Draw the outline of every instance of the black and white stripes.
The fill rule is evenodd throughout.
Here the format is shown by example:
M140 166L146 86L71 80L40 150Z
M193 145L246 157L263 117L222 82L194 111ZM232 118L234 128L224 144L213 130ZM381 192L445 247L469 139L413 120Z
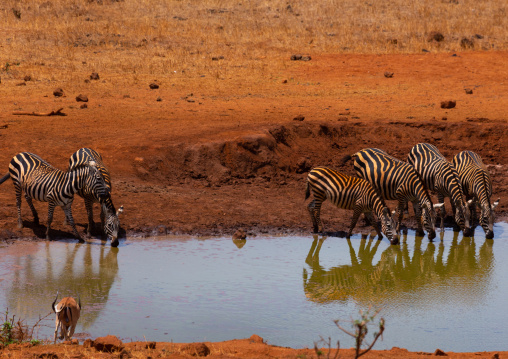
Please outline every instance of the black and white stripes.
M435 211L430 196L415 170L411 165L396 158L379 149L373 148L366 148L350 156L354 159L354 167L357 175L371 183L381 194L385 200L398 200L397 212L398 216L397 221L397 232L399 232L404 210L409 200L413 204L416 215L419 235L423 235L422 221L425 228L428 232L429 239L436 238L435 227ZM442 206L442 203L435 206L438 207ZM349 156L344 159L347 160Z
M54 167L36 155L26 152L18 154L11 159L9 166L9 176L4 176L0 181L0 185L9 177L12 179L15 189L18 218L18 227L22 229L23 225L21 217L21 196L24 191L25 198L33 214L35 223L38 224L39 220L37 212L33 206L32 199L44 202L48 202L48 220L46 234L46 238L49 239L49 234L55 206L61 206L65 213L66 218L72 227L74 235L81 241L81 237L76 229L72 215L71 206L74 198L74 194L78 192L86 185L90 186L94 183L104 184L103 178L94 161L89 161L78 166L67 172L62 171Z
M314 228L314 232L322 232L323 229L320 217L320 210L323 202L328 199L337 207L354 211L348 235L351 235L361 213L365 213L370 220L374 212L381 223L381 231L385 234L392 244L398 244L398 238L393 227L395 226L389 210L383 200L372 186L366 181L362 179L345 175L325 167L318 167L311 170L307 177L307 181L306 200L312 191L314 199L309 203L308 208ZM376 224L372 223L379 237L382 238L381 232Z
M450 201L455 218L457 224L466 236L470 235L470 211L464 200L464 196L461 183L456 169L453 166L439 151L433 144L421 143L414 146L411 150L408 156L408 162L414 167L429 190L437 193L439 202L443 203L445 197L450 197ZM440 212L441 214L441 228L444 229L444 221L445 209L443 205Z
M472 200L471 210L472 220L475 216L475 205L479 206L481 211L479 221L480 224L484 230L487 239L494 239L494 233L493 229L494 219L494 210L499 203L499 199L491 205L492 187L492 182L489 174L479 155L471 151L462 151L453 158L453 165L458 173L464 194L468 201Z
M116 212L111 196L111 180L109 171L103 162L102 157L97 151L89 148L81 148L72 155L69 160L69 171L91 161L94 161L104 180L104 185L97 183L86 184L77 192L84 200L88 218L88 234L91 235L92 228L94 227L93 212L93 203L101 203L101 227L105 236L111 238L111 246L118 246L118 233L120 226L118 215L123 211L123 205Z

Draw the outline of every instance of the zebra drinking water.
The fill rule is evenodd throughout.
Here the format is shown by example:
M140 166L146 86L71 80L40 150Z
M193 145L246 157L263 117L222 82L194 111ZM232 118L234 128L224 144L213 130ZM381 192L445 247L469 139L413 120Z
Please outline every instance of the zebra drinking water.
M94 150L89 148L81 148L72 155L69 160L69 171L90 161L95 162L104 179L106 192L102 194L103 187L95 183L85 185L77 192L84 200L88 218L88 223L87 234L90 235L94 226L93 213L93 203L100 203L101 211L100 215L102 232L104 236L111 239L111 245L115 247L118 246L118 233L120 226L118 215L123 212L123 205L116 211L111 196L111 179L109 171L102 161L102 156Z
M456 223L467 237L470 235L470 213L468 205L464 200L463 189L457 171L453 166L439 151L433 144L421 143L414 146L411 150L408 156L408 162L414 167L424 183L430 191L437 193L439 203L444 203L444 198L449 196L453 214L454 213ZM443 206L440 211L441 221L441 230L444 230L445 207Z
M475 208L476 204L480 207L481 211L479 222L484 230L487 239L494 239L494 233L493 229L494 219L494 210L499 203L499 199L491 205L492 187L492 183L490 175L482 161L480 156L474 152L470 151L462 151L454 157L452 161L453 165L457 171L459 176L466 200L473 200L470 210L471 210L472 222L476 212Z
M361 213L364 213L370 220L380 239L382 238L378 223L372 221L372 212L374 212L381 223L381 231L385 234L392 244L398 244L398 237L393 228L395 225L390 212L383 200L372 186L366 181L362 179L348 176L328 168L324 167L316 167L310 171L307 178L306 198L308 200L311 190L314 198L308 205L308 209L312 220L315 233L323 231L320 215L321 204L328 199L339 208L353 210L353 216L347 237L350 237Z
M82 164L67 172L62 171L54 167L35 154L25 152L18 154L11 159L9 166L9 173L4 176L0 179L0 185L10 177L12 179L15 189L18 218L18 227L23 229L23 223L21 217L21 196L23 191L25 194L25 198L32 212L35 224L39 225L39 220L37 212L32 202L32 199L44 202L48 202L48 220L46 232L46 239L50 239L49 235L54 209L57 205L62 207L65 214L66 218L72 227L74 235L80 242L84 242L77 230L72 215L71 206L74 198L74 194L86 185L90 186L94 183L99 183L104 187L104 180L94 161L90 161Z
M397 233L399 233L404 211L408 202L412 202L415 213L418 228L417 233L423 236L423 227L427 230L430 241L436 237L435 226L435 208L440 208L444 204L437 204L433 205L429 194L415 170L411 165L396 158L379 149L373 148L366 148L350 156L346 156L342 159L342 163L346 162L350 159L354 159L354 167L357 175L367 181L381 193L382 197L386 200L398 200L397 213Z

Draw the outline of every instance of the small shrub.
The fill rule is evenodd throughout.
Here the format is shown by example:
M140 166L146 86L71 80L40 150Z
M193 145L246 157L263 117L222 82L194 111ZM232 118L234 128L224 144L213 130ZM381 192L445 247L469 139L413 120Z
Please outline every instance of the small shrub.
M384 331L385 327L385 323L384 318L381 318L378 324L379 328L379 331L375 332L373 336L373 340L370 344L366 340L370 325L374 324L374 321L380 310L375 311L372 315L367 311L360 310L360 320L352 320L351 323L354 331L350 331L344 328L339 324L339 320L334 321L335 325L342 331L355 339L355 359L360 357L370 351ZM325 339L322 336L319 341L314 343L314 350L319 358L325 354L317 346L324 344L328 347L327 359L331 358L336 359L339 357L340 345L340 341L337 341L337 349L334 356L331 356L332 352L331 338Z

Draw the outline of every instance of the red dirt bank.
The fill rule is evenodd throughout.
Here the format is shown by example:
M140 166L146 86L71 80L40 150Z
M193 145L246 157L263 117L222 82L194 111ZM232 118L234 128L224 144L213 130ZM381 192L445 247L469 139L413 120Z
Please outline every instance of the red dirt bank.
M366 147L378 147L401 159L405 159L410 148L418 142L434 143L449 160L463 149L475 150L482 156L493 178L494 198L501 197L497 220L506 220L508 202L503 196L507 191L507 145L508 125L506 119L508 84L507 52L473 52L457 54L387 55L316 55L308 62L289 62L284 73L258 88L250 85L249 80L221 84L220 96L211 88L200 86L200 94L193 90L200 79L190 79L188 87L177 90L163 84L158 90L150 90L148 78L144 87L131 86L103 96L105 90L113 81L106 72L99 74L104 81L89 85L87 95L90 100L87 109L80 109L72 96L56 98L51 95L58 83L28 82L26 86L16 86L18 79L1 79L0 92L0 175L6 173L10 159L19 152L29 151L39 155L59 168L66 169L69 156L80 147L92 147L101 153L112 174L114 202L126 208L121 221L129 241L140 235L175 233L230 235L241 226L250 235L262 233L310 233L310 223L304 202L305 175L315 165L326 165L353 174L351 164L340 166L340 158ZM17 230L14 192L11 184L0 185L0 239L40 238L45 228L32 228L28 206L24 203L22 209L26 228ZM298 355L313 356L312 351L299 351L241 340L212 344L217 350L211 357L294 357ZM328 230L344 230L349 224L351 213L323 206L323 219ZM11 115L13 111L51 111L62 107L67 116L40 117ZM57 237L70 236L70 227L63 225L63 213L57 209L53 225ZM82 230L87 221L82 200L78 199L73 207L74 218ZM366 357L422 357L398 349L377 352ZM79 346L47 346L30 350L59 350L73 354ZM441 109L440 102L454 99L458 105L452 109ZM36 203L43 225L47 212L46 204ZM480 355L462 354L453 357L493 357L491 352ZM395 73L393 78L385 78L383 73L388 70ZM304 117L303 121L292 120L300 115ZM468 95L465 88L474 90Z

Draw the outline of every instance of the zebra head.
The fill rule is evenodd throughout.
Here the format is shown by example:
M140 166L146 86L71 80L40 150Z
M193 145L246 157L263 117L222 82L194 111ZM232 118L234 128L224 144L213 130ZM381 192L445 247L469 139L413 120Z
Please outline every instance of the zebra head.
M111 209L104 204L102 204L103 210L105 214L104 231L107 237L111 239L111 247L117 247L119 243L118 236L120 225L119 216L123 211L123 205L119 207L119 208L115 213L114 209L115 208Z
M481 210L480 218L479 220L480 224L484 230L487 239L493 239L494 237L493 227L495 218L494 217L494 210L499 203L500 199L498 198L493 204L487 203L480 206Z
M396 232L396 224L388 208L384 207L381 214L380 219L379 217L381 224L381 230L386 236L390 241L390 243L395 245L400 243L399 242L398 236Z
M433 206L425 203L421 206L422 214L422 221L423 226L428 233L429 240L435 239L436 235L435 227L436 215L436 209L441 209L444 205L444 203L433 204Z

